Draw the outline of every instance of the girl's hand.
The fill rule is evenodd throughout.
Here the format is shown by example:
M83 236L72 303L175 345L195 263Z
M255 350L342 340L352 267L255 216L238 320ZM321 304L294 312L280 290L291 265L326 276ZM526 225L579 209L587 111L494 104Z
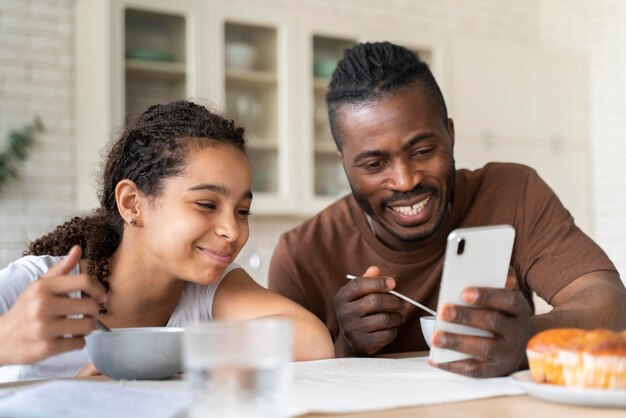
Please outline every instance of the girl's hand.
M87 377L91 376L102 375L101 374L98 370L93 364L94 363L88 363L87 365L83 367L75 377Z
M85 274L69 275L81 258L81 248L74 245L65 259L56 264L38 280L30 284L18 298L10 310L0 317L0 365L9 364L29 364L66 351L81 349L85 343L84 337L96 328L95 319L99 312L99 303L106 303L106 295L102 286L93 278ZM75 291L83 292L89 296L74 300L68 297L68 293ZM78 318L68 318L68 315L83 315Z

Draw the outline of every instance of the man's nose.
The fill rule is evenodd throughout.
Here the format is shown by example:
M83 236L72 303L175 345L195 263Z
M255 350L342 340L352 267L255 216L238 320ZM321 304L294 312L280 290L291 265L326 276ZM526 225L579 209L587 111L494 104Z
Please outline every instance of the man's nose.
M388 182L388 185L391 189L403 192L407 192L413 190L416 186L422 182L423 178L422 172L411 165L403 162L396 164L392 167L391 175Z

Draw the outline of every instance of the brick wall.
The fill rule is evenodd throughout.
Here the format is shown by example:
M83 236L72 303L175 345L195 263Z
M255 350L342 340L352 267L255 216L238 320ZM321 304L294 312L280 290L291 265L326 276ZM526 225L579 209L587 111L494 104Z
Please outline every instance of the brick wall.
M28 242L48 231L72 213L75 204L73 147L74 141L73 106L74 97L73 72L73 0L0 0L0 145L3 150L8 132L30 122L35 115L39 115L46 126L46 131L37 137L37 141L30 149L30 156L22 168L20 178L0 191L0 265L3 266L20 255Z

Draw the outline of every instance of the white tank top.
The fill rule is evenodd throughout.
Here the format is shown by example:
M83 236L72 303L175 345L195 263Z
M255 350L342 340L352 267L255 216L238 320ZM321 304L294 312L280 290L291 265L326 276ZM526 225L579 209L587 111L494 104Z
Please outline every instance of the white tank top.
M25 365L15 365L0 367L0 383L13 381L73 377L87 364L91 361L85 348L56 355L33 364ZM12 263L0 272L0 316L8 311L28 285L36 280L44 274L54 265L66 257L44 256L26 256ZM233 270L241 267L235 263L231 263L217 282L207 286L194 283L186 282L180 298L167 324L168 327L183 327L187 324L198 321L211 319L213 300L217 288L225 276ZM79 274L79 265L69 274ZM79 292L73 292L70 297L80 297Z

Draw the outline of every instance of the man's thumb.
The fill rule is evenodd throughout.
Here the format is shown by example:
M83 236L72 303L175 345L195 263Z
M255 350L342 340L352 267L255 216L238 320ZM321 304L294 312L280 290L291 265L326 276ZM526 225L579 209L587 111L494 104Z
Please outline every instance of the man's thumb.
M380 268L379 268L376 266L371 266L369 267L368 267L363 275L363 277L373 277L380 276Z

